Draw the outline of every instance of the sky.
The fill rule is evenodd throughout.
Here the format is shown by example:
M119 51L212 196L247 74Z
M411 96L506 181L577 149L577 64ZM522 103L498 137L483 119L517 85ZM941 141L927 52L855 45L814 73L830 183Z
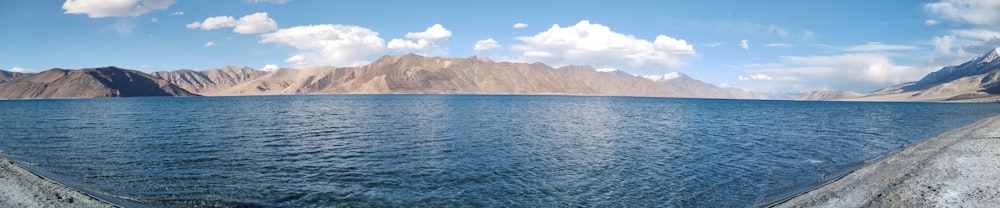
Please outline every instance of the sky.
M552 66L587 65L597 68L616 68L636 75L653 75L679 72L713 84L762 92L802 92L816 90L847 90L866 92L909 81L914 81L943 66L956 65L1000 47L1000 0L871 1L865 0L823 1L778 0L766 1L500 1L426 0L402 1L282 0L78 0L56 1L8 0L0 2L0 70L38 72L53 68L70 69L115 66L148 72L184 69L203 70L232 65L262 69L365 65L385 55L412 53L428 56L460 58L482 56L497 61L533 63L538 61Z

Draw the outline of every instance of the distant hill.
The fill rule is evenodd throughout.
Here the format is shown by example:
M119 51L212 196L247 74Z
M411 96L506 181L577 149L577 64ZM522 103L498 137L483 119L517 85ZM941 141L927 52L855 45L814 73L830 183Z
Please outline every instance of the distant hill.
M793 98L795 100L838 100L855 98L860 97L865 95L863 94L851 91L812 91L800 96Z
M154 96L182 96L195 95L162 79L157 78L141 72L113 67L105 67L103 68L91 68L76 70L54 69L9 80L0 84L0 98L76 98Z
M946 101L950 100L993 101L1000 96L1000 48L996 48L977 58L956 66L948 66L927 75L918 81L905 83L885 88L874 92L868 95L854 100L877 101Z
M569 66L555 69L541 63L526 63L494 62L484 57L456 58L446 58L426 57L413 54L395 56L385 56L365 66L336 68L332 67L318 67L299 69L281 69L271 72L267 72L245 68L236 69L232 67L196 72L184 70L152 73L158 77L165 79L187 90L208 95L294 94L333 93L388 94L397 93L437 94L444 93L471 94L545 94L590 95L653 96L667 97L676 95L671 89L662 87L655 82L632 75L599 71L587 66Z
M671 73L662 75L644 76L646 78L657 82L673 90L677 93L677 97L700 98L720 98L743 99L765 99L769 98L765 95L734 88L719 87L693 78L685 74L677 72L673 72Z
M0 70L0 83L15 79L29 75L28 73L12 72L10 71Z

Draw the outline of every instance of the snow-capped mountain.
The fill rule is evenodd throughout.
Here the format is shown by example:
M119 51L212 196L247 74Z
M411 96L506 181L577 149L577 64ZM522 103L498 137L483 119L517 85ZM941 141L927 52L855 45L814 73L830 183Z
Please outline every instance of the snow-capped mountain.
M921 90L929 88L935 85L953 81L965 77L983 74L994 70L1000 67L1000 48L995 48L995 49L971 61L963 63L957 66L948 66L927 75L912 85L902 89L905 91Z
M1000 98L1000 48L995 48L979 57L956 66L950 66L944 67L937 71L930 73L918 81L905 83L885 88L872 93L868 96L860 98L860 100L890 100L923 101L962 100L979 100L983 101L992 99Z
M678 72L671 72L671 73L660 75L648 75L642 76L642 77L655 81L664 81L682 77L682 76L686 76Z

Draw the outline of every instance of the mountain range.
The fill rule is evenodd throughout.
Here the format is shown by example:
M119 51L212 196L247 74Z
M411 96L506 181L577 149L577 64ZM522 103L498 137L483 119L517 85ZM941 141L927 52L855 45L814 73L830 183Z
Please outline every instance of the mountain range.
M201 71L183 70L155 72L150 74L137 71L110 67L75 70L54 69L35 74L24 74L4 73L2 80L9 80L0 84L0 98L102 97L131 96L177 96L196 95L219 96L300 94L522 94L678 97L760 99L762 95L737 89L719 87L676 73L652 77L645 77L629 74L618 70L596 69L589 66L569 66L554 68L542 63L525 63L495 62L487 58L475 56L467 58L446 58L428 57L412 54L394 56L384 56L368 65L355 67L316 67L297 69L258 70L247 67L228 66Z
M884 88L858 97L846 99L844 100L865 101L997 101L1000 96L1000 48L995 48L979 57L955 66L947 66L928 74L918 81L904 83Z
M15 98L70 98L93 97L124 97L147 96L188 96L195 95L162 79L157 78L143 72L112 67L90 68L77 70L55 69L46 70L40 73L12 75L10 80L0 83L0 98L8 99Z
M651 76L638 76L611 68L596 69L589 66L569 66L554 68L542 63L525 63L495 62L485 57L453 58L426 57L413 54L385 56L365 66L351 67L314 67L298 69L257 70L252 68L229 66L201 71L181 70L148 73L114 67L92 68L70 70L57 68L37 73L21 73L0 70L0 98L113 97L144 96L188 96L195 95L218 96L304 94L526 94L669 97L753 99L767 99L766 95L733 88L715 86L676 72L668 74ZM803 94L792 99L807 100L887 101L997 101L1000 96L1000 47L977 58L955 66L944 67L916 81L899 84L865 94L848 91L816 91Z

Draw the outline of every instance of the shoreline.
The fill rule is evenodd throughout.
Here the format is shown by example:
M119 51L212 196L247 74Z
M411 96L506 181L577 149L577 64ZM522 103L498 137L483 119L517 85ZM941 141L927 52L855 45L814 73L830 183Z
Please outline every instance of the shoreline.
M1000 206L1000 174L995 174L1000 172L1000 116L992 116L949 131L876 159L860 168L805 192L777 202L771 207L942 207L979 207Z
M0 156L0 188L0 207L82 207L105 208L121 207L121 206L105 201L93 196L69 187L54 180L49 179L35 173L4 157Z

